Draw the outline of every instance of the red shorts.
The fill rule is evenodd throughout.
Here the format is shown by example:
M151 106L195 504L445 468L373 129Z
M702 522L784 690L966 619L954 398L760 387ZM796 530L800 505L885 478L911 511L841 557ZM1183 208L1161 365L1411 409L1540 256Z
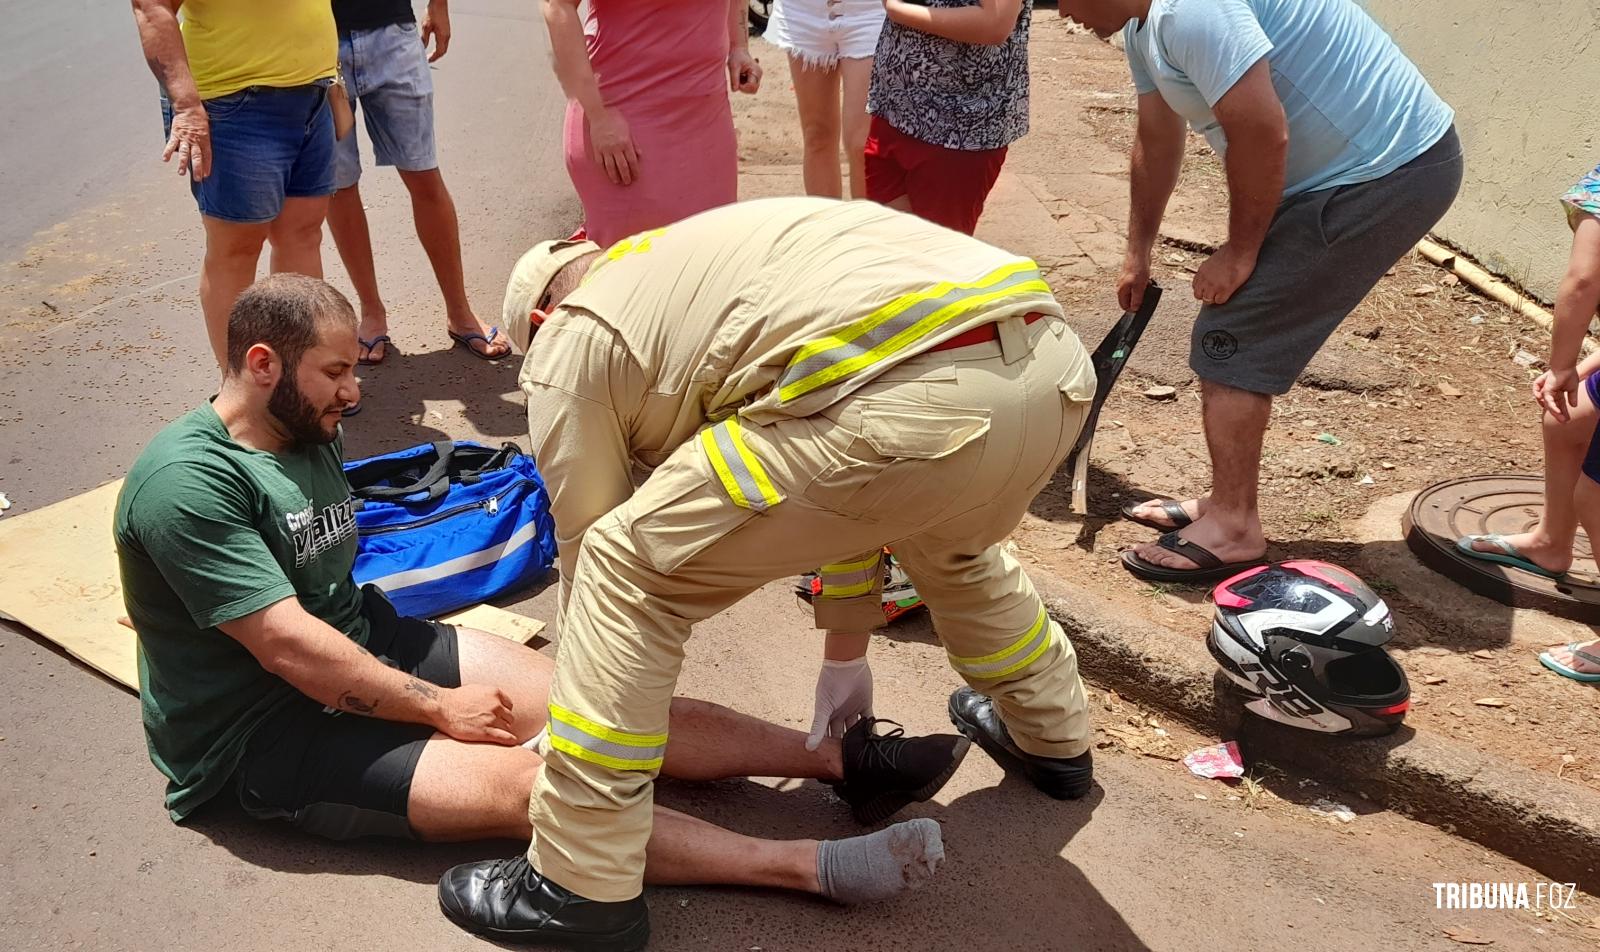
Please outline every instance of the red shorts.
M902 133L876 114L872 119L865 149L865 173L867 197L885 205L905 195L913 214L970 236L975 230L987 196L996 181L1007 154L1007 147L976 151L957 150L935 145Z

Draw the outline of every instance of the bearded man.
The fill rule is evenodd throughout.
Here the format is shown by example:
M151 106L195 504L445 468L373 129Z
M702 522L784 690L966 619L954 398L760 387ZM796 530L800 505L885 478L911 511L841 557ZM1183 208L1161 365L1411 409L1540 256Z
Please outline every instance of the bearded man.
M553 661L543 654L486 633L399 615L377 588L357 586L350 575L356 552L355 506L341 467L340 413L359 400L357 319L347 299L319 279L279 273L241 293L229 317L224 384L215 398L161 430L134 463L118 499L114 529L126 607L137 634L141 705L150 757L168 781L164 806L180 823L209 801L232 795L249 815L335 839L374 835L429 840L531 837L527 802L544 760L523 745L545 729ZM809 751L805 734L704 702L678 699L672 704L673 739L661 770L686 780L751 776L810 777L833 783L862 822L877 822L910 802L927 799L949 778L969 745L954 734L919 738L875 733L869 720ZM928 880L944 855L937 822L922 817L849 839L770 841L745 836L657 807L648 874L652 882L742 884L794 889L849 903L883 899Z

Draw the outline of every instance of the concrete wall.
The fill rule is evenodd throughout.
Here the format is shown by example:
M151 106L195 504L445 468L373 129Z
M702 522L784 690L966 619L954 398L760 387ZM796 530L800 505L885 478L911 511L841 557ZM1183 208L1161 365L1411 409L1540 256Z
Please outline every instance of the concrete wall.
M1492 268L1550 301L1564 271L1571 237L1557 199L1570 185L1600 162L1595 136L1600 129L1600 42L1600 0L1365 0L1363 6L1386 28L1427 77L1437 92L1455 108L1466 155L1466 177L1460 198L1436 231Z

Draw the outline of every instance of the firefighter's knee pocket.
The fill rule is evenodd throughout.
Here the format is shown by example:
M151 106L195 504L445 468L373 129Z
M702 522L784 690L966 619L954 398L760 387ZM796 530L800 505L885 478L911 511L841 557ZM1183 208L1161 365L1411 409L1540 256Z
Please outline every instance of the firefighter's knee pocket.
M618 510L620 532L625 533L638 557L658 572L667 575L675 573L691 559L733 532L757 514L754 510L733 505L705 458L699 453L680 453L650 476L630 502Z

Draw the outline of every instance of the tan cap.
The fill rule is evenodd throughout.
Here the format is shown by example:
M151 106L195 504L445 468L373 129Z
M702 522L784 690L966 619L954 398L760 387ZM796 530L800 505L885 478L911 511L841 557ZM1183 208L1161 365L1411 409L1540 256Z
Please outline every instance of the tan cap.
M503 306L502 325L513 344L522 352L527 350L533 331L531 315L554 277L568 264L587 254L601 250L594 242L583 240L552 240L539 243L524 254L515 265L509 279Z

